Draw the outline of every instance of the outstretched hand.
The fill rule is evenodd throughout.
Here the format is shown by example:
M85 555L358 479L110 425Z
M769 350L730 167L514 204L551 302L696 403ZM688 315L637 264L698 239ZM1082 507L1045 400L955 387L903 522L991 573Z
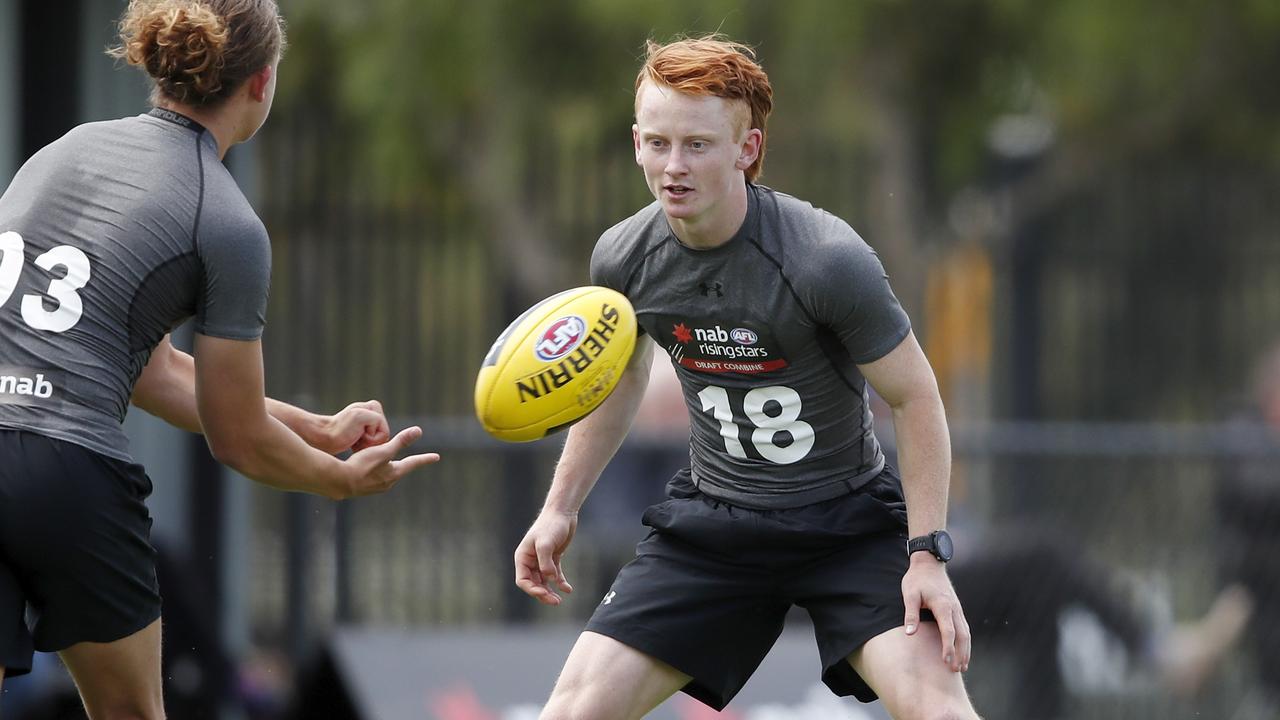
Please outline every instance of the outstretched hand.
M576 531L577 515L544 510L533 524L515 551L515 582L520 589L544 604L557 605L563 601L553 585L566 594L572 593L572 587L565 577L561 560Z
M971 654L971 634L961 606L943 564L926 553L914 553L909 567L901 582L906 609L904 623L907 635L914 635L919 627L921 610L925 607L931 611L940 631L942 661L954 672L967 671Z
M362 449L352 454L344 463L351 471L347 487L343 489L342 497L350 497L381 493L388 490L407 474L419 468L440 461L438 453L428 453L411 455L398 460L394 457L422 437L422 429L414 425L401 431L387 442Z
M316 444L316 448L334 455L348 450L357 451L385 443L391 438L390 428L380 402L375 400L352 403L338 413L328 418L320 440Z

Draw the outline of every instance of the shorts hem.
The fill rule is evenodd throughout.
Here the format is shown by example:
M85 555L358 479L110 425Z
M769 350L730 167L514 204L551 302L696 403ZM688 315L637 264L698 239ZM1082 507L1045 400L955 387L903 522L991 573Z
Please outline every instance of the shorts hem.
M634 626L623 628L607 623L591 620L584 629L584 632L592 632L609 637L672 667L692 679L680 690L717 711L722 711L732 699L736 691L727 697L709 689L699 681L698 676L690 667L672 659L674 652L670 646L662 642L657 634L646 629Z
M0 680L25 675L31 672L33 663L33 658L29 652L25 660L16 659L23 654L23 651L18 651L15 656L8 658L0 655Z
M853 696L861 703L872 703L880 698L848 661L848 657L872 639L886 632L903 627L903 618L899 617L889 618L882 624L871 625L867 631L854 636L854 640L849 643L847 651L834 662L824 665L821 677L823 682L836 695L842 697ZM922 609L921 621L934 622L932 614L926 609Z
M70 630L35 643L35 649L40 652L49 653L59 652L82 642L103 643L115 642L126 638L146 628L162 617L161 608L157 607L135 617L130 622L122 624L126 629L120 632L110 631L95 632L86 630Z

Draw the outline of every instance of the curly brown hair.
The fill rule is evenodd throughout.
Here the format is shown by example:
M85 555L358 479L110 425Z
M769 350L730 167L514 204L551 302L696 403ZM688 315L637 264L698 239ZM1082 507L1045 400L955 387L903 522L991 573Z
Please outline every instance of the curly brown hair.
M276 0L131 0L119 23L120 46L109 48L107 54L144 69L154 81L153 104L166 99L185 105L208 107L220 104L233 94L249 76L273 62L283 53L286 43L284 25Z
M772 89L767 75L755 59L755 51L748 46L728 40L717 33L696 38L686 38L663 44L648 39L646 46L646 59L636 78L637 103L640 89L645 80L664 85L686 94L711 96L744 101L750 112L750 127L761 131L760 151L756 161L745 171L746 179L753 182L762 172L765 150L766 123L772 108Z

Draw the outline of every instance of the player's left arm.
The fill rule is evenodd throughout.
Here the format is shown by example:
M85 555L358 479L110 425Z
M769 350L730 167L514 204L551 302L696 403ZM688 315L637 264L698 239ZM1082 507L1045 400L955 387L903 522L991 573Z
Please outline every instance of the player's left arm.
M135 385L131 399L133 404L177 427L195 433L203 432L196 404L194 357L173 347L170 336L166 335L156 347ZM353 403L334 415L320 415L277 400L266 398L267 411L312 447L331 453L360 449L385 442L390 438L389 426L379 402L375 400Z
M909 332L895 348L879 359L859 366L864 377L891 408L897 441L899 462L908 515L909 535L915 537L945 528L951 465L951 450L945 413L934 374L914 334ZM914 634L919 621L919 610L926 607L933 613L942 636L943 659L954 672L967 668L971 650L969 627L943 564L926 551L911 554L908 570L903 580L907 633Z

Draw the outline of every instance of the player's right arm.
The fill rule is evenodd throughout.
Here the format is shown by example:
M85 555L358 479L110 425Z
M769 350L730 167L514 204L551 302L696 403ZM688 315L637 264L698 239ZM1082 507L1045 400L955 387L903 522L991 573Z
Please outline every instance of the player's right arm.
M173 347L170 337L166 334L156 346L134 386L131 401L136 406L176 427L195 433L203 433L196 401L196 377L194 357ZM360 449L385 442L391 437L381 404L374 400L352 403L335 415L319 415L271 398L266 398L266 411L303 439L308 445L331 454Z
M518 587L544 604L557 605L562 601L553 584L566 594L573 591L564 574L561 559L576 530L579 509L598 478L623 441L630 428L646 389L653 360L653 341L646 335L640 335L626 369L610 396L590 414L570 429L542 510L515 551L515 580Z
M421 429L413 426L400 432L388 442L356 452L346 462L313 447L268 412L265 394L261 340L233 340L197 334L195 338L195 395L198 420L211 450L216 459L250 478L279 489L304 491L338 499L386 491L408 472L440 459L435 453L415 455L396 461L395 455L421 437Z

